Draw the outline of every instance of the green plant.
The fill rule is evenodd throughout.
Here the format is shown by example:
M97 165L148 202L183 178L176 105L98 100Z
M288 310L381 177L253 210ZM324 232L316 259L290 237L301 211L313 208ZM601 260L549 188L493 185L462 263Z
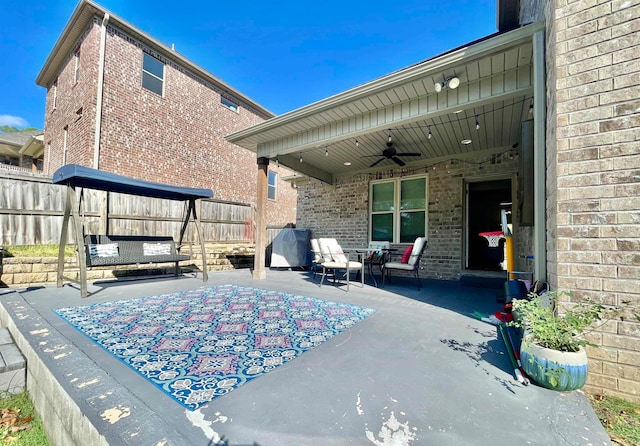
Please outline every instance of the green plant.
M570 293L553 291L541 296L529 295L530 299L517 299L513 301L513 311L517 317L511 324L525 329L525 342L532 342L542 347L565 352L576 352L586 345L595 346L585 338L585 335L596 329L605 322L621 316L623 312L630 304L626 302L617 307L607 307L591 299L585 299L577 303L564 307L562 314L558 314L558 297L562 295L570 297Z
M4 257L58 257L58 245L23 245L19 246L4 246ZM75 255L75 245L67 245L65 248L65 256L70 257Z
M49 441L40 419L34 408L27 391L16 394L5 392L0 393L0 442L3 444L11 444L17 446L45 446L49 445Z
M596 414L610 437L613 444L627 446L640 445L640 404L631 402L609 395L590 395L589 398Z

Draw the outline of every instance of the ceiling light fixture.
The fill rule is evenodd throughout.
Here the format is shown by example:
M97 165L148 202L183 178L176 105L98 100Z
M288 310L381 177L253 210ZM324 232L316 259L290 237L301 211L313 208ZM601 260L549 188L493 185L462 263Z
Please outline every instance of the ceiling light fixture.
M472 140L470 139L463 139L461 142L461 144L466 145L468 145L472 143Z
M299 162L302 163L303 162L302 155L300 152L299 158Z
M355 141L356 148L357 147L359 147L359 142L357 138Z
M329 148L325 147L325 156L328 156L329 154L328 149Z
M430 129L430 127L428 127L428 139L431 139L432 137L432 133Z
M349 161L345 162L344 163L345 166L350 166L351 164L351 162L347 162Z
M528 112L530 116L531 114L532 116L534 109L534 107L533 100L530 104Z
M479 130L480 129L480 125L477 117L476 115L475 126L476 130Z
M435 91L439 93L443 89L447 87L451 89L455 89L460 85L460 81L458 77L457 77L454 72L454 75L447 78L443 77L443 82L435 83L434 85Z

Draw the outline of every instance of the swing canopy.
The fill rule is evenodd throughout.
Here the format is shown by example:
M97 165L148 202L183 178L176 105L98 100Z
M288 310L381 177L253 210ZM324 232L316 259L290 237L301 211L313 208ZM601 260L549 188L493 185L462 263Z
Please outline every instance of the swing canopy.
M213 197L213 193L210 189L190 188L150 182L131 178L74 164L69 164L60 168L53 174L52 183L85 188L142 196L175 200L189 200Z

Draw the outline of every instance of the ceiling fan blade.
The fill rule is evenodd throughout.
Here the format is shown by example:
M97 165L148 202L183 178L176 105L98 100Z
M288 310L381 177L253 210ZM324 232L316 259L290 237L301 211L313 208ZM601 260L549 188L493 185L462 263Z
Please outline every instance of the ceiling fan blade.
M396 153L396 156L422 156L422 154L420 153Z
M387 158L382 157L384 158L381 158L377 161L370 165L369 167L373 167L380 163L381 162Z
M401 166L405 166L405 163L403 161L396 157L392 157L391 159L399 165Z

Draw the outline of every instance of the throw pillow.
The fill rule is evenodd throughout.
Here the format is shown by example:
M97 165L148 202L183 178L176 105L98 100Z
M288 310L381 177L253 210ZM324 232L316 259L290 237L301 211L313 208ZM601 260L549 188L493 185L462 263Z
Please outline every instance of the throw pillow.
M171 255L171 245L167 243L143 243L143 256L158 255Z
M116 257L119 255L118 250L118 246L115 242L110 244L88 244L89 249L89 253L91 258L109 257Z
M412 245L408 247L407 248L403 254L401 259L401 263L406 264L407 264L410 258L413 247L413 245Z

